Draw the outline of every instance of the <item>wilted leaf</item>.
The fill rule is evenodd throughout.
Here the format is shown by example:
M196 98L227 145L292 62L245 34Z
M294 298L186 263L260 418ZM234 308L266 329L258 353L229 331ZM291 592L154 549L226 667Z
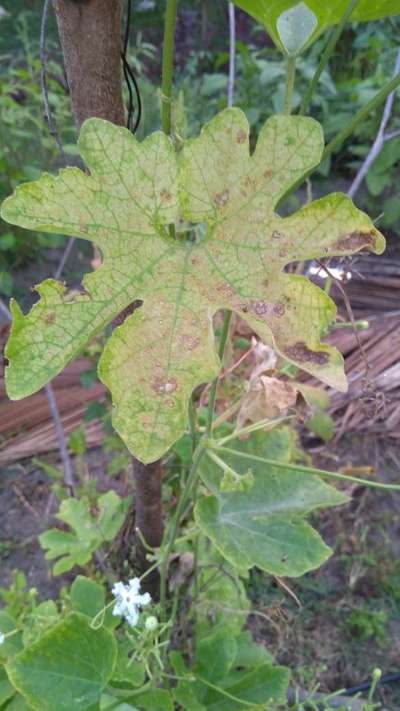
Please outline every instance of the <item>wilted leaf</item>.
M307 41L302 46L308 46L325 30L330 26L339 23L349 4L349 0L306 0L302 3L297 0L234 0L235 4L247 12L263 25L279 47L283 48L277 25L279 17L284 13L301 5L310 10L316 16L318 24ZM351 15L351 21L370 21L393 15L400 14L400 5L398 0L359 0ZM311 20L307 28L311 30ZM306 31L302 34L306 37Z
M256 422L267 418L272 419L276 418L286 413L289 408L293 407L296 403L298 391L295 385L288 381L273 377L263 375L250 381L248 391L243 398L240 410L238 414L237 423L238 430L247 422Z
M331 549L324 543L319 535L305 520L310 512L317 509L346 503L349 499L344 494L323 482L319 477L299 472L291 467L289 462L283 467L248 460L229 454L224 454L224 460L238 472L243 472L251 465L254 478L253 488L245 494L220 492L222 473L212 461L208 460L202 467L201 476L214 495L200 498L195 509L196 520L205 535L210 538L223 556L232 564L243 571L256 566L274 575L283 576L299 576L321 565L331 555ZM249 441L236 441L235 448L240 452L250 452L254 445ZM261 439L259 435L257 455L268 458L268 443L272 438L267 438L265 447L260 446Z
M112 332L99 363L99 376L111 391L114 405L113 424L137 458L149 462L161 456L185 431L188 399L194 387L215 377L219 370L212 329L212 316L219 308L231 309L243 317L263 341L271 342L282 356L336 388L346 389L342 356L334 349L319 342L320 335L335 317L335 306L328 296L304 277L284 274L284 266L293 261L347 254L364 249L381 252L385 241L373 224L344 194L334 194L312 203L286 219L280 218L273 209L285 192L320 161L324 144L320 125L310 118L279 116L270 118L262 129L253 155L249 156L249 124L239 109L227 109L215 117L203 130L199 137L186 143L178 161L170 140L162 133L155 133L140 144L128 130L94 118L83 124L79 143L81 153L92 174L88 176L74 167L61 171L57 179L45 174L39 181L21 186L3 205L2 215L6 221L35 230L74 235L93 241L102 251L103 265L83 280L83 291L70 297L62 284L50 279L37 286L41 298L27 316L12 302L13 324L6 355L10 362L6 375L9 396L17 400L41 388L81 351L87 341L118 316L122 324ZM182 215L190 225L205 222L207 229L174 241L167 227Z

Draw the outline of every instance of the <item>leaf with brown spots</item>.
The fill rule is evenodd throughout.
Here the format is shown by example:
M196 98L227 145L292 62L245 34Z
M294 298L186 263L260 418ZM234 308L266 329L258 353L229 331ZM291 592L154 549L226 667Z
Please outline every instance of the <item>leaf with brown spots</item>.
M334 349L319 342L320 334L335 317L335 306L328 296L303 277L285 274L284 265L296 260L352 253L364 247L380 253L385 242L370 220L342 194L327 196L283 220L273 210L282 195L321 160L323 141L320 125L310 118L277 116L269 119L261 131L254 154L249 153L249 125L242 111L230 108L215 117L196 139L187 142L178 160L171 141L158 131L141 143L125 129L94 118L82 126L79 148L91 175L72 167L61 171L57 178L45 174L36 182L24 184L3 204L2 215L8 222L39 231L75 235L93 242L102 252L102 266L84 278L82 290L69 292L57 281L47 280L37 287L41 298L25 317L15 302L12 306L14 320L6 354L10 362L6 374L8 394L17 400L38 390L82 350L89 339L113 322L115 327L98 364L100 377L111 391L114 405L113 424L134 454L145 463L157 459L180 437L186 426L188 400L194 387L217 376L219 367L211 321L217 309L226 308L238 312L264 341L270 342L281 355L334 387L346 388L341 356ZM172 239L168 225L175 223L182 230L182 217L190 223L206 223L194 241L192 228L186 238Z

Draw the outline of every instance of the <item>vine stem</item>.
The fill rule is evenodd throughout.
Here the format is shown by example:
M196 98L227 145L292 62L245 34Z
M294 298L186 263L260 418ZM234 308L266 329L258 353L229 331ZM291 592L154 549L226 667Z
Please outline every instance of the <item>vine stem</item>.
M290 115L292 110L293 92L294 88L296 67L296 56L288 56L287 64L286 85L284 103L284 114Z
M191 468L185 485L181 493L175 513L170 525L167 529L165 537L165 542L162 547L162 551L160 577L160 601L162 621L166 620L166 596L167 588L166 588L169 560L175 541L181 519L190 498L190 495L196 482L198 469L206 449L206 441L204 438L198 445L194 454Z
M216 398L217 389L219 378L218 376L213 382L211 387L208 404L207 423L207 435L210 436L212 429ZM221 362L222 362L225 350L226 343L227 341L232 313L230 311L226 311L225 313L221 337L218 353Z
M285 469L289 469L297 472L315 476L335 478L341 480L348 481L370 487L387 490L400 490L400 485L382 483L363 479L335 472L331 472L326 470L321 470L294 464L289 464L261 457L223 446L217 448L214 442L214 448L222 452L252 461L257 461L278 468Z
M299 114L302 115L306 114L310 105L311 100L314 94L320 78L331 56L344 29L346 23L359 1L360 0L350 0L344 13L337 27L333 30L321 56L320 61L306 92L305 93L300 107Z
M167 135L171 135L172 129L172 89L173 71L174 43L177 13L178 0L167 0L164 33L163 53L162 62L162 76L161 113L162 129Z

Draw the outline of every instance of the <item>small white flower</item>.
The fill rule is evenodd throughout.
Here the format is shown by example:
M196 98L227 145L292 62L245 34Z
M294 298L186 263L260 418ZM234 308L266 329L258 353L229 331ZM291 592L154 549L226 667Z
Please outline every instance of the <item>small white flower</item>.
M5 636L4 634L0 632L0 645L2 645L5 641Z
M140 594L140 578L135 578L130 580L127 584L118 581L112 588L112 593L116 599L116 602L113 611L113 615L120 615L124 617L132 628L137 624L140 608L147 605L151 602L151 597L148 593Z
M158 619L154 616L150 616L146 618L145 622L145 626L146 630L151 631L153 631L157 629L158 625Z

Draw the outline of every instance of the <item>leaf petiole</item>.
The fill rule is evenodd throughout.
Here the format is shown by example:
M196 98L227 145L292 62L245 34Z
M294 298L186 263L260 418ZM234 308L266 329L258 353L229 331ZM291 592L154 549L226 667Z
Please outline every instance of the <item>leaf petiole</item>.
M343 474L336 472L332 472L294 464L290 464L283 462L268 459L236 450L228 447L221 446L217 449L222 452L252 461L257 461L274 467L306 474L314 476L329 477L347 481L379 489L400 491L400 485L392 484L386 484L367 480Z

